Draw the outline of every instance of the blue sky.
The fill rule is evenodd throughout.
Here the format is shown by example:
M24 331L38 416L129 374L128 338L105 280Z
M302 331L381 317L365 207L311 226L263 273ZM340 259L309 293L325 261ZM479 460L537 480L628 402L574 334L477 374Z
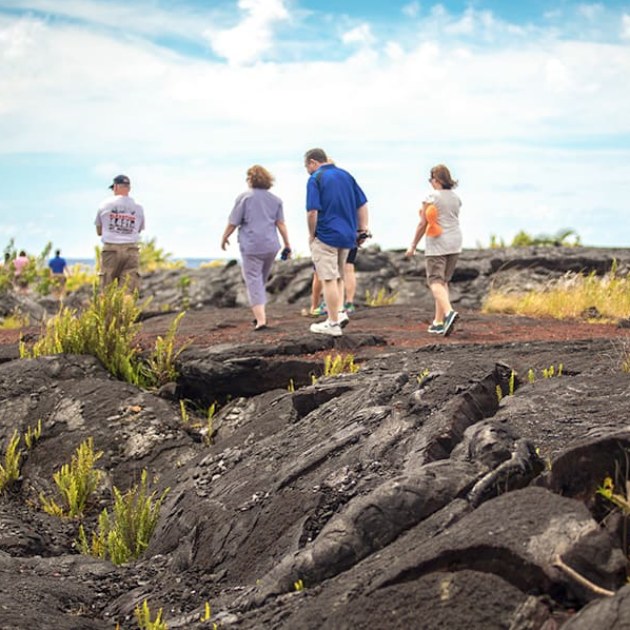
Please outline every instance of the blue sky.
M519 230L546 235L568 227L577 231L586 245L627 247L630 240L630 2L514 1L385 2L276 0L202 1L0 0L0 246L15 237L16 246L37 254L49 240L69 257L91 257L98 242L92 221L114 175L125 172L132 179L132 195L146 207L147 236L178 257L221 257L220 238L236 196L245 188L245 171L254 163L264 164L277 177L273 191L282 197L293 248L304 255L308 252L304 205L306 177L302 157L305 150L319 145L358 179L369 199L373 240L385 249L406 247L411 242L430 167L445 162L459 181L465 247L489 244L491 233L509 242ZM235 242L227 255L239 254Z

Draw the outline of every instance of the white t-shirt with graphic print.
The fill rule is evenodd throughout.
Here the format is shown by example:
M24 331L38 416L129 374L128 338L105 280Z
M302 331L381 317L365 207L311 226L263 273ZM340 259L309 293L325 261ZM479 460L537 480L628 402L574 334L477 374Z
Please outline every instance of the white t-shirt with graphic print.
M102 231L101 239L104 244L120 244L135 243L139 241L139 233L145 229L144 208L135 202L132 197L121 195L115 195L103 200L96 215L95 226L101 226Z

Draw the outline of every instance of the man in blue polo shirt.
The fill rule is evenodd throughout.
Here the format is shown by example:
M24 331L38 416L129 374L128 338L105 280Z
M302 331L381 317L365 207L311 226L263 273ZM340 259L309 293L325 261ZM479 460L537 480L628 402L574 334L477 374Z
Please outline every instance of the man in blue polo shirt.
M53 290L56 295L59 296L63 295L65 291L67 262L61 255L61 252L58 248L55 252L55 256L49 260L48 265L51 271L53 286Z
M328 318L323 322L312 324L310 328L311 332L336 336L342 335L342 328L348 321L347 313L342 312L344 268L349 250L357 246L368 233L368 215L367 198L350 173L330 162L324 150L317 147L306 152L304 162L306 168L310 176L307 185L307 197L306 204L310 246L312 258L318 276L322 282Z

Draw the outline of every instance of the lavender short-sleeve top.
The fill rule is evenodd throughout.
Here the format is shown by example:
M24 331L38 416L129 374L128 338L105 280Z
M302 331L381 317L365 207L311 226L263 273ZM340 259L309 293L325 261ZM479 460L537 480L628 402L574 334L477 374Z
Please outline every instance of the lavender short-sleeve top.
M281 199L267 190L254 188L243 193L237 197L234 207L229 217L229 223L238 227L238 240L241 253L262 255L276 252L281 248L276 226L276 221L284 221L283 207Z

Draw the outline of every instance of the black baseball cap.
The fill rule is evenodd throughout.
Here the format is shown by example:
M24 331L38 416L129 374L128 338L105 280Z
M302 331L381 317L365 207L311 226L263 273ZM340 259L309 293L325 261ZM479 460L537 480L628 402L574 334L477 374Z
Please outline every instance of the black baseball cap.
M126 185L130 185L130 179L125 175L120 174L115 177L114 176L113 183L108 187L113 190L114 186L114 185L119 184Z

